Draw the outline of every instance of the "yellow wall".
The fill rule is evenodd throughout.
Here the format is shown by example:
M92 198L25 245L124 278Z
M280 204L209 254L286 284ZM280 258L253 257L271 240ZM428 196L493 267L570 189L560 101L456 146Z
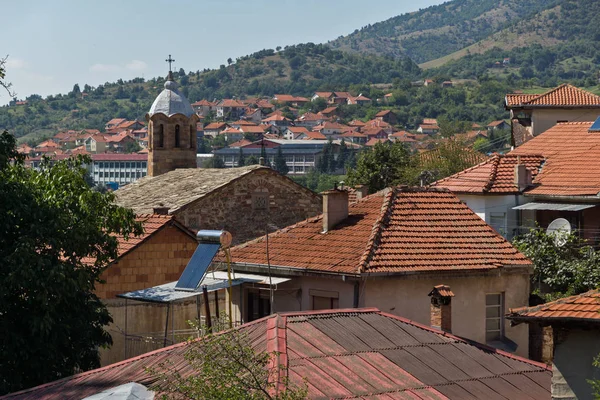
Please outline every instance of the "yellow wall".
M430 298L428 294L435 285L444 284L449 286L455 295L452 299L452 333L485 344L485 294L504 292L505 304L504 314L508 313L509 308L527 306L529 297L529 274L501 274L497 272L485 276L475 276L467 274L461 274L454 277L435 277L391 278L369 279L366 284L364 305L368 307L376 307L383 311L407 318L426 325L430 325ZM504 320L505 336L518 345L517 354L528 358L528 328L525 323L511 328L508 321Z
M600 109L540 109L538 110L533 110L532 115L532 131L534 136L536 136L556 125L557 121L581 122L588 121L595 121L600 115Z

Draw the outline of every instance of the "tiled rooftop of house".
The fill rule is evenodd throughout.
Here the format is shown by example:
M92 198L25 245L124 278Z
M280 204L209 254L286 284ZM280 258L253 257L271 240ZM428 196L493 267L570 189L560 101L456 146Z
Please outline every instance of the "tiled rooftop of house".
M592 290L582 294L568 297L536 306L511 309L507 318L516 321L528 321L543 320L547 322L555 321L559 322L572 321L600 323L600 290Z
M255 350L276 353L273 365L294 384L307 386L309 399L341 398L346 399L550 399L551 370L544 365L464 340L452 335L371 308L275 314L242 326L240 330ZM145 370L149 367L157 368L167 360L183 376L192 372L190 364L183 359L190 346L202 346L202 341L181 343L98 369L86 372L10 395L6 399L45 399L82 398L125 383L136 382L149 387L157 380Z
M395 188L385 194L381 192L368 196L349 206L349 216L328 232L323 233L322 215L269 234L270 265L334 273L354 274L367 273L406 273L431 271L483 270L512 266L530 266L530 261L482 220L454 195L446 190ZM236 263L259 264L266 265L265 238L263 237L231 249L232 261Z
M567 106L584 107L588 106L595 107L600 107L600 97L592 93L568 84L563 84L543 94L507 94L505 100L506 107L546 107Z
M518 187L515 184L515 166L519 163L524 164L531 173L534 178L538 173L544 161L543 155L528 155L518 156L511 153L506 155L495 154L484 162L453 175L435 182L432 186L446 188L454 193L480 194L489 193L515 194L520 192Z
M558 124L513 150L510 155L520 155L541 154L547 160L533 183L536 184L526 192L532 195L596 196L600 191L600 132L589 132L592 122L569 122Z

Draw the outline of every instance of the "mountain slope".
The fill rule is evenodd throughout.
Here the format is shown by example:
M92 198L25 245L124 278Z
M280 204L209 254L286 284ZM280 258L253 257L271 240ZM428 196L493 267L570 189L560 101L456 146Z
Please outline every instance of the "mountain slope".
M554 6L557 1L533 0L454 0L415 12L394 17L382 22L367 26L347 36L338 38L328 44L334 48L351 52L384 55L396 57L408 56L418 63L426 62L448 55L480 41L520 21L527 21L529 17Z

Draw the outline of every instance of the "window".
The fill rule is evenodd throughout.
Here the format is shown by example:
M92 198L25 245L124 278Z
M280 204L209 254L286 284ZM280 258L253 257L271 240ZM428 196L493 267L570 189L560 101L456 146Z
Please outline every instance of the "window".
M159 128L158 137L158 147L164 147L164 128L163 124L160 124Z
M314 162L314 156L312 155L309 155L305 156L305 162Z
M504 322L503 318L504 312L504 299L503 293L495 293L493 294L486 294L486 318L485 322L486 328L486 342L501 340L504 336Z
M191 148L193 148L193 140L195 133L195 129L193 125L190 125L190 129L189 146Z
M269 206L269 194L267 190L265 189L259 189L252 194L252 204L253 210L268 210Z
M249 289L247 299L248 299L247 306L247 322L248 322L270 315L270 306L269 291L267 290Z
M175 127L175 147L178 148L180 147L180 126L177 124Z
M129 169L130 167L130 163L128 162L125 163L125 168Z
M507 232L506 223L506 213L490 213L489 223L491 227L495 230L500 234L504 236L506 236Z
M339 292L319 290L309 289L309 294L311 297L312 306L312 310L318 310L335 309L339 308Z
M123 169L125 168L125 163L123 162L120 163L120 168Z
M110 168L115 168L115 163L114 162L110 162Z
M147 168L147 164L146 162L142 162L141 164L141 168L145 169Z

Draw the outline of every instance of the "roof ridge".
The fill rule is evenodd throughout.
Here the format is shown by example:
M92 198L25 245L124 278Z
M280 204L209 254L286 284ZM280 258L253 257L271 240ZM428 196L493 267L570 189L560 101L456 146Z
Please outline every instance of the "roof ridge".
M529 100L523 102L522 105L529 105L555 93L562 89L570 89L575 91L582 95L587 96L594 97L600 100L600 96L572 85L568 83L564 83L553 89L539 95Z
M490 190L494 184L497 176L498 170L499 165L502 157L501 155L496 153L492 157L491 162L492 160L491 169L488 181L483 187L483 191L486 192Z
M388 222L390 213L392 209L393 199L395 196L396 187L387 193L384 198L380 211L380 215L373 225L373 228L370 236L367 242L367 246L360 259L357 271L359 274L366 270L380 240L383 229Z

